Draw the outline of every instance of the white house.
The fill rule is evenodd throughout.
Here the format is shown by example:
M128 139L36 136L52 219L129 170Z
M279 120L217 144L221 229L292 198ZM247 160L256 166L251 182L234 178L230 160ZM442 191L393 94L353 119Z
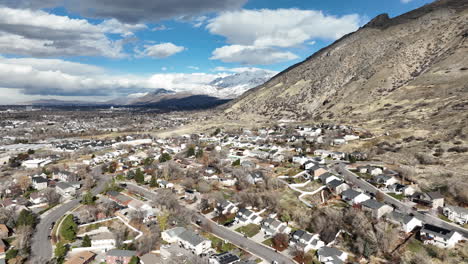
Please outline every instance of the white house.
M35 159L31 160L27 160L22 162L22 166L27 167L25 168L31 169L43 167L48 164L52 162L51 160L47 159Z
M235 204L227 200L222 201L224 202L217 203L216 210L218 214L224 215L228 215L236 213L239 209Z
M326 184L329 189L334 193L336 194L340 194L345 191L351 188L350 187L350 186L341 180L333 179L335 180L330 181Z
M273 236L279 233L288 234L291 232L291 228L289 227L284 223L280 221L273 218L267 218L262 222L261 229L267 237L268 236Z
M390 206L377 201L378 200L371 199L364 201L361 204L363 210L371 212L373 217L378 219L382 217L384 215L393 211L393 207Z
M413 216L411 216L407 214L400 212L394 211L388 214L388 220L393 223L400 225L401 229L406 233L410 233L411 232L417 227L421 227L423 223L422 222L422 221Z
M420 231L420 237L424 244L431 244L439 247L446 248L453 248L459 241L463 239L463 236L459 233L453 230L446 229L435 225L425 224Z
M46 189L48 185L48 180L41 176L34 176L36 177L32 177L32 182L33 188L37 190L41 190Z
M452 221L461 225L468 223L468 209L456 206L445 206L443 209L443 214L448 217L448 219Z
M254 224L260 224L262 220L262 217L261 217L255 213L247 209L243 208L239 210L236 215L236 220L238 223L246 225L249 224L253 223Z
M116 240L114 234L110 232L102 232L104 233L99 233L95 235L91 236L91 247L96 248L108 250L115 248L116 244Z
M387 187L391 185L398 183L398 180L394 177L389 175L381 174L379 175L375 175L373 179L375 183L384 185Z
M320 240L320 236L317 234L312 234L308 232L301 230L296 230L291 234L291 238L289 242L290 246L296 247L301 249L305 252L307 252L311 250L316 250L325 246L324 242Z
M348 189L341 193L341 195L342 199L348 203L352 205L359 204L365 201L370 199L371 197L361 192L352 189Z
M329 264L342 263L346 261L348 257L348 253L345 252L332 247L328 247L326 246L321 248L317 251L318 260L322 263L327 264Z
M227 264L236 263L240 261L240 258L237 256L229 252L224 252L222 253L221 253L210 256L209 260L209 264Z
M56 185L56 192L64 197L71 197L75 195L75 188L70 184L66 182L58 182Z

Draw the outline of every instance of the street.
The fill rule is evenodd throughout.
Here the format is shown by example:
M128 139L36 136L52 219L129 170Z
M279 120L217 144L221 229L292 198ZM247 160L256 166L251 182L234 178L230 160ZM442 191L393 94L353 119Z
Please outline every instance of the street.
M215 223L201 214L195 212L201 222L201 226L205 227L206 230L215 235L230 242L231 243L269 262L277 261L280 264L295 263L291 259L281 254L274 251L274 250L245 237L238 233L230 230L226 228ZM146 198L154 201L155 194L148 190L132 183L127 183L127 187L135 188L139 193L144 195Z
M442 220L429 214L423 214L415 210L411 207L396 199L382 192L384 194L383 198L385 203L392 205L401 211L409 214L410 213L422 220L425 223L439 226L443 227L447 229L454 230L462 234L463 236L468 237L468 230L462 227ZM350 171L346 168L346 164L342 163L338 165L337 171L341 173L346 181L351 183L358 187L364 191L375 194L380 190L373 185L361 179L355 174Z
M81 198L77 199L74 199L64 204L59 205L49 211L46 215L41 218L39 223L36 227L35 232L32 239L31 250L31 259L34 261L47 261L53 258L52 245L50 240L48 237L51 231L49 228L51 227L52 223L57 222L60 218L66 214L75 207L79 205ZM98 176L101 174L101 166L93 168L93 173L96 177L96 185L91 191L93 195L95 195L103 191L108 181Z

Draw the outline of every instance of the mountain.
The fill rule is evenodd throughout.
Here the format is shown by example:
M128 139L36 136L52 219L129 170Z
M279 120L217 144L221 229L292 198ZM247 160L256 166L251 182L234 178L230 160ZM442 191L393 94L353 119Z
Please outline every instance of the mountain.
M446 177L440 177L442 172L448 175L466 175L468 155L468 0L439 0L392 19L386 14L378 16L357 31L347 35L303 61L283 71L264 84L250 90L221 109L228 120L241 119L252 122L285 119L315 122L329 122L354 125L367 129L380 136L357 147L378 155L381 159L406 164L430 164L433 170L416 169L416 173L422 178L431 178L430 183L438 182L441 186L447 186Z
M213 95L223 98L235 98L239 96L250 89L260 85L266 82L276 74L276 73L272 71L262 70L255 70L245 71L222 77L217 78L208 84L216 89Z
M99 104L95 102L80 101L74 100L66 100L46 99L38 99L40 100L36 100L22 103L23 105L44 106L87 106Z

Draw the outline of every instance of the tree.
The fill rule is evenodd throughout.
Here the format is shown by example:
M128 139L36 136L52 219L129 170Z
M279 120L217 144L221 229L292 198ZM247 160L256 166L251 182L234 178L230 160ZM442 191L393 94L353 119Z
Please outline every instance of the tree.
M240 166L241 164L241 163L240 159L238 159L232 163L232 166Z
M83 188L86 190L90 190L94 185L94 180L92 176L90 175L89 175L85 177L84 184Z
M129 264L139 264L140 262L139 258L137 256L133 256L130 261Z
M283 233L279 233L274 236L273 237L272 241L274 246L278 248L286 248L288 247L288 243L289 239L287 235Z
M68 251L68 249L67 245L62 242L60 242L56 244L56 247L54 252L57 259L59 263L63 261Z
M24 176L20 176L18 180L18 183L23 192L27 191L28 189L31 185L31 181L29 177L25 175Z
M17 227L22 226L29 226L34 227L36 223L37 219L35 215L30 211L25 209L23 209L20 213L18 217L16 225Z
M152 175L151 178L150 183L150 187L155 188L153 187L157 187L157 183L155 175Z
M140 168L139 167L136 171L135 177L135 181L140 184L143 184L144 182L144 175Z
M203 156L204 153L202 149L200 148L196 153L195 157L198 159L203 157L204 155Z
M382 202L384 201L384 194L380 191L377 192L375 197L377 201Z
M89 236L87 235L86 234L83 238L82 245L80 246L85 247L91 247L91 240Z
M74 241L76 238L76 233L78 228L73 218L73 214L72 216L71 214L66 216L61 225L61 227L60 234L62 238L68 241Z
M60 198L61 196L54 190L56 189L50 188L46 188L43 193L46 200L50 207L51 206L58 204L60 202Z
M83 196L82 200L82 204L87 205L93 205L94 203L95 198L90 192L86 192Z
M163 152L159 158L159 162L163 163L172 159L172 158L169 153L164 152L164 154Z
M28 149L27 153L30 155L32 155L36 152L32 149Z
M190 146L187 151L186 156L189 157L195 156L196 152L195 154L195 150L194 146Z
M14 249L11 249L7 251L5 257L6 260L8 260L16 258L16 257L18 254L18 250Z
M157 216L157 218L159 225L161 231L165 231L167 227L168 223L169 216L170 216L169 212L166 211Z

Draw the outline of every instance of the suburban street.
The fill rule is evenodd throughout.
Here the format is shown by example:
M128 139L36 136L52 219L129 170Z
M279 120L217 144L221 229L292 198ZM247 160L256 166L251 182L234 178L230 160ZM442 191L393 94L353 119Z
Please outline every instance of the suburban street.
M60 218L66 214L75 207L79 205L81 199L77 198L69 201L67 203L59 205L47 212L41 217L40 216L40 221L36 228L35 232L32 239L31 252L31 260L38 262L43 261L47 261L53 258L52 245L50 240L48 237L50 234L51 230L49 229L52 225L52 223L57 222ZM93 195L95 195L103 191L108 181L101 177L101 166L93 168L92 173L95 177L96 181L96 185L91 191Z
M281 254L274 251L274 250L245 237L238 233L230 230L226 228L215 223L201 214L195 212L201 222L201 226L209 230L209 232L221 238L226 240L235 245L269 262L277 261L280 264L295 263L294 261L287 257ZM127 186L135 189L141 194L145 196L146 198L154 201L155 196L153 192L132 183L127 183Z
M384 194L383 198L385 203L392 205L399 210L406 213L411 213L426 223L443 227L448 229L452 229L462 234L463 236L468 237L468 230L460 226L444 221L441 219L429 214L424 214L419 212L415 210L410 206L382 192ZM346 164L340 163L337 167L337 172L341 173L346 181L351 183L358 187L364 191L375 194L380 190L373 185L361 179L355 174L350 171L346 168Z

